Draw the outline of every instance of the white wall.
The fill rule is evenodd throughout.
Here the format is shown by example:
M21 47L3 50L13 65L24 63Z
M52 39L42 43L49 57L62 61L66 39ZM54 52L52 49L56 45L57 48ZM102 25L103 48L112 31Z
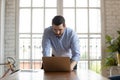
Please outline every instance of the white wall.
M5 40L5 46L4 44L5 48L5 59L7 57L11 57L16 58L16 6L17 8L16 3L17 0L6 0L6 4L5 15L5 35L4 33L5 37L4 36Z
M5 24L4 26L5 22L5 0L0 0L0 63L3 63L4 61L4 28ZM3 69L4 70L2 65L1 67L0 65L0 77L3 73Z
M105 34L104 35L108 34L112 36L112 37L116 37L118 35L116 31L119 30L120 30L120 0L103 0L104 2L104 13L103 11L104 17L104 30ZM103 75L108 77L109 75L109 70L104 70L103 73ZM103 46L104 52L101 54L104 56L108 55L107 54L105 51L105 45Z

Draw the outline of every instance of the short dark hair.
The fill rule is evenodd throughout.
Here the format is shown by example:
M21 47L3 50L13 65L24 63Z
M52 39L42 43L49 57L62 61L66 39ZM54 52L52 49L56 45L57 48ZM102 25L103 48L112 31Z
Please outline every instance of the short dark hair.
M52 25L55 24L53 25L58 25L63 24L65 27L65 20L63 16L59 15L55 16L52 20Z

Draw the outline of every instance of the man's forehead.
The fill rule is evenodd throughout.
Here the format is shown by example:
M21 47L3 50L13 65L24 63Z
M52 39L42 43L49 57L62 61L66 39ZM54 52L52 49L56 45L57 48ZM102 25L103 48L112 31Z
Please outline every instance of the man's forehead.
M65 26L61 25L56 26L58 25L53 25L53 28L56 29L63 29L64 27Z

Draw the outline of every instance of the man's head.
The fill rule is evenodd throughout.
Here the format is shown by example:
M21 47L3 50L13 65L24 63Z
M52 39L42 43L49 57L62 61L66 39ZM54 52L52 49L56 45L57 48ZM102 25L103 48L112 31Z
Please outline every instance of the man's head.
M56 36L60 37L63 33L65 28L65 20L63 16L58 15L56 16L52 19L52 27L54 32Z

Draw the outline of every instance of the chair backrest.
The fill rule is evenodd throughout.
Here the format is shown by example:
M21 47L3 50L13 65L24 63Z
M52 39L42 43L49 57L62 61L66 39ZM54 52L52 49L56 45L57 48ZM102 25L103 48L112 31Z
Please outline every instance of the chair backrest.
M120 75L120 66L111 66L110 69L110 76L113 76Z
M110 76L109 79L112 80L120 80L120 75L115 75L117 76Z

